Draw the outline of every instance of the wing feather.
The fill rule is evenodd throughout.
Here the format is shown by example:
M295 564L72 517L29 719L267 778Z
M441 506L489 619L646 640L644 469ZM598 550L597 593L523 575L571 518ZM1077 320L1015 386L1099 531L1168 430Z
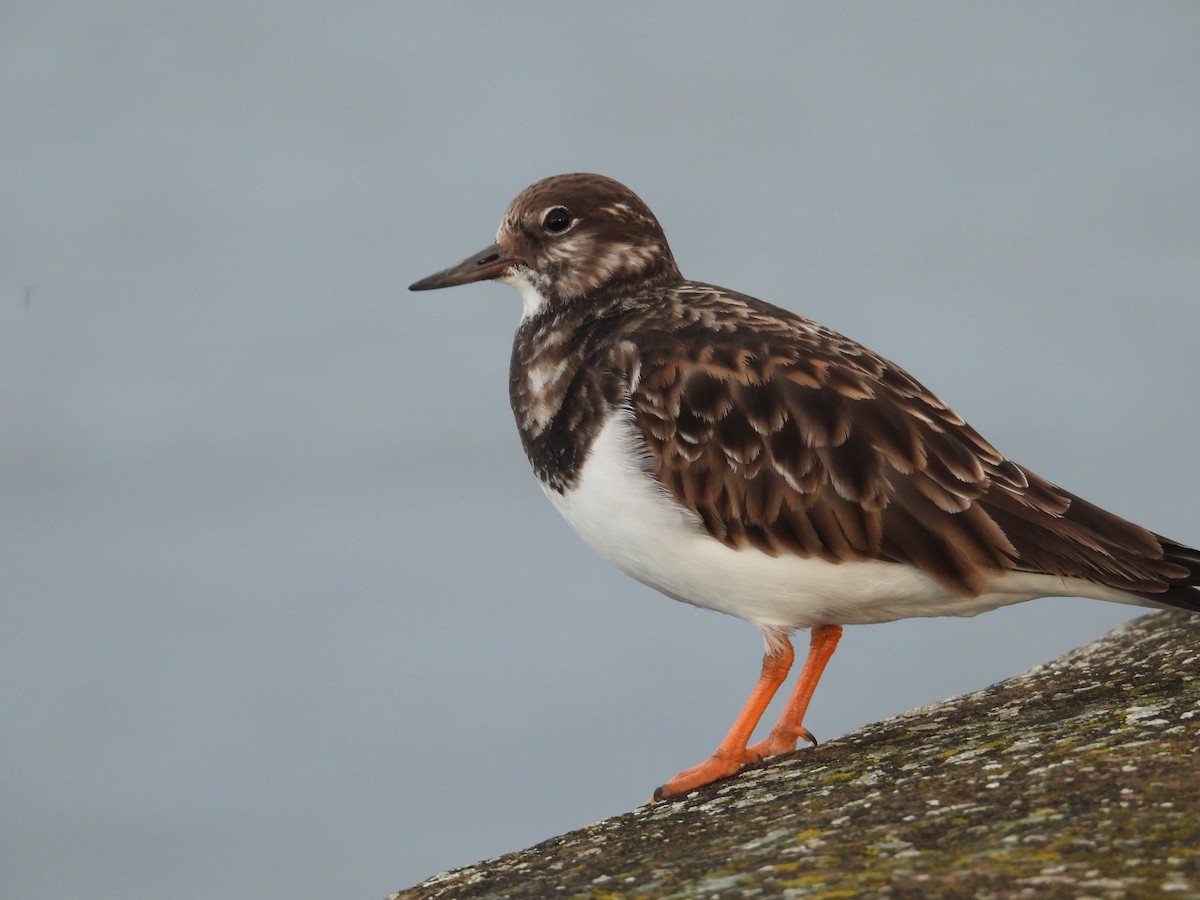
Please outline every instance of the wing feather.
M994 574L1011 569L1075 577L1152 597L1175 590L1200 574L1200 554L1169 542L1173 558L1165 556L1163 539L1066 492L1006 459L955 413L901 369L846 338L803 319L737 295L697 292L694 303L736 305L746 328L730 328L730 313L689 318L687 349L669 329L637 333L635 381L627 399L649 452L651 469L671 496L696 515L710 535L732 546L839 561L877 559L913 564L945 587L965 597L980 593ZM714 322L711 342L695 341L704 321ZM632 333L622 350L630 354Z

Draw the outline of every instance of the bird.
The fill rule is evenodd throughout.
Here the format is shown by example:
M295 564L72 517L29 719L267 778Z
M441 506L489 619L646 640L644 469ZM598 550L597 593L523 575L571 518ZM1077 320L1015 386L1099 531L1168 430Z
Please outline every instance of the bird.
M815 739L803 723L810 699L847 625L880 623L913 617L968 616L1044 596L1075 596L1134 605L1200 611L1200 551L1114 515L1011 461L905 370L861 344L796 313L737 291L683 278L658 219L638 195L618 181L597 174L571 173L541 179L516 195L504 213L494 244L412 285L415 292L492 280L515 288L523 301L508 372L510 399L525 454L544 493L582 539L623 572L675 600L733 615L759 627L765 644L761 670L750 696L713 754L658 786L649 802L686 794ZM809 651L779 720L762 741L750 743L764 711L793 668L792 634L809 630Z

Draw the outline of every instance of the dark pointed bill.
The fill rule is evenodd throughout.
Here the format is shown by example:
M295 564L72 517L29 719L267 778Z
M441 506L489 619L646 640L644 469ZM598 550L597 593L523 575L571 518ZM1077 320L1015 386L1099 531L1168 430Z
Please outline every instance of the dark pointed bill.
M470 256L459 263L411 284L409 290L418 291L435 289L459 285L501 277L516 260L506 254L498 244L493 244Z

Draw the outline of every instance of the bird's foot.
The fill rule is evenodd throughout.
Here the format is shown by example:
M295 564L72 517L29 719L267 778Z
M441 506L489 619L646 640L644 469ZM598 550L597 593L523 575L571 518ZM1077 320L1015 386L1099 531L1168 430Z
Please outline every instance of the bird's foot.
M685 794L721 779L736 774L742 766L760 761L761 757L749 750L733 755L718 750L711 757L700 764L684 770L656 789L648 802L652 803L674 796Z
M799 740L803 740L815 746L819 745L818 741L807 728L801 726L796 732L786 731L781 731L778 727L769 734L767 738L750 747L746 751L752 761L761 761L767 758L795 751Z

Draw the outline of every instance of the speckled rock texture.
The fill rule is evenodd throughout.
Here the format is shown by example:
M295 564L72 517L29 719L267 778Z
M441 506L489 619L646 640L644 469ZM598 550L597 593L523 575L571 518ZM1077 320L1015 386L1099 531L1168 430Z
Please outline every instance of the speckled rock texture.
M1161 611L1126 624L1095 643L987 689L897 716L823 745L744 770L737 776L682 798L649 806L549 840L529 849L438 875L392 898L560 898L931 897L1200 897L1200 615Z

